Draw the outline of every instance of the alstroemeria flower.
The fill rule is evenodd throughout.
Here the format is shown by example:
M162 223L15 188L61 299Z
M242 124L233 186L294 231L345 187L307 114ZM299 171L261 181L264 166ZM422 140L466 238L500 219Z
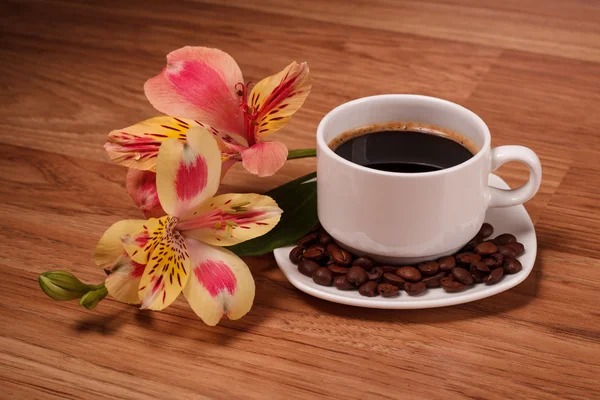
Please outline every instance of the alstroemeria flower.
M172 51L167 57L167 65L159 75L148 80L145 85L146 96L156 109L172 117L156 117L126 128L111 132L105 146L111 158L118 163L136 169L154 171L159 144L170 137L184 141L188 130L195 126L203 126L218 139L225 171L236 161L241 161L247 170L260 176L271 176L284 165L289 151L283 143L265 140L280 130L303 104L311 89L311 81L308 65L293 62L280 72L260 81L255 85L244 83L242 72L233 58L221 50L201 47L188 47Z
M254 282L248 267L238 256L221 246L233 245L262 235L271 230L278 222L282 211L271 197L254 194L226 194L214 196L219 186L222 162L217 142L206 129L198 127L189 130L185 143L171 138L161 143L156 164L156 182L160 203L167 216L145 220L123 220L112 225L104 234L98 243L95 255L95 263L111 272L104 282L109 294L120 301L141 305L142 309L161 310L170 305L182 292L194 311L209 325L216 325L224 314L233 319L240 318L250 310L254 296Z

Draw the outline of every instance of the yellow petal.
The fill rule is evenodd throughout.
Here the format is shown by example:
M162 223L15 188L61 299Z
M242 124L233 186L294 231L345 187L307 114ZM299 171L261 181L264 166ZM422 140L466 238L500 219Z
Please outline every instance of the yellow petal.
M221 167L221 155L216 141L206 129L201 127L195 127L188 132L186 144L172 139L164 142L160 149L157 164L157 184L158 194L162 207L169 215L178 216L185 216L187 212L215 194L220 183Z
M142 264L147 264L149 259L150 255L160 240L161 235L165 228L170 222L171 217L166 216L159 219L155 218L151 218L143 222L136 231L124 234L121 237L123 247L131 259L136 262Z
M188 280L191 263L183 238L180 233L174 230L178 219L170 216L168 223L160 233L157 244L153 250L139 285L139 297L142 309L162 310L168 306L178 297Z
M143 220L123 220L114 224L109 228L105 232L97 244L94 256L95 263L100 267L109 269L113 267L118 259L121 257L124 251L124 246L122 240L123 237L128 237L136 234L142 230L147 221Z
M255 287L253 278L247 266L240 258L230 251L222 248L214 247L187 237L186 242L187 248L193 261L191 276L183 291L185 297L194 311L207 325L214 326L219 322L223 315L227 315L229 319L236 320L245 315L251 308L255 293Z
M261 236L271 230L279 222L282 211L274 200L267 196L255 194L223 194L208 200L193 211L189 218L179 222L177 229L187 237L191 237L203 242L218 246L228 246Z
M145 268L145 265L134 262L124 253L117 261L113 267L110 274L105 281L105 285L110 295L117 300L129 304L140 304L139 300L138 289L141 278Z
M160 146L167 139L172 138L184 142L186 138L186 134L190 127L199 126L194 120L162 116L149 119L128 127L110 132L105 147L111 159L117 163L131 168L154 171Z
M257 142L279 130L288 122L291 117L303 104L310 92L312 83L307 63L300 64L293 62L280 72L262 80L255 85L248 97L248 105L255 114L253 127L253 136Z

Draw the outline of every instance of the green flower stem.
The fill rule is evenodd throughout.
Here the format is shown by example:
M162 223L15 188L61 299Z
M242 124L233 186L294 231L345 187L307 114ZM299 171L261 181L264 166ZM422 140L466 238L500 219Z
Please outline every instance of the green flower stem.
M288 155L287 160L303 158L316 157L316 149L312 148L313 149L304 149L290 150L288 153Z

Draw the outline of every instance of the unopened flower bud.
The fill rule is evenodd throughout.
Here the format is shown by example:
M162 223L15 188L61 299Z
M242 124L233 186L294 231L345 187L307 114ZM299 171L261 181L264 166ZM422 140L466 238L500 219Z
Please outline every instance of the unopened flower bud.
M41 274L38 278L38 281L42 290L52 299L62 301L76 299L80 298L86 293L90 291L91 287L83 283L70 273L62 271L50 271Z
M80 300L79 304L89 310L94 309L100 301L106 297L108 293L107 289L103 285L101 288L87 292Z

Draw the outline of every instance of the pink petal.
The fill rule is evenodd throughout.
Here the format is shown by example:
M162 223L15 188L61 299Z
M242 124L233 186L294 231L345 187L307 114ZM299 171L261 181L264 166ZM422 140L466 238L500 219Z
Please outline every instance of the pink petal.
M214 247L187 237L184 242L192 260L191 269L193 273L182 291L194 311L207 324L214 327L224 315L233 320L238 319L245 315L251 308L255 293L254 281L250 271L245 263L231 251L221 248Z
M241 153L243 165L246 170L261 177L270 176L279 170L284 164L287 159L288 151L287 147L283 143L274 141L272 142L261 142L257 143Z
M146 218L156 217L157 218L166 215L165 211L161 207L157 192L156 181L156 173L149 171L143 171L135 169L129 169L126 180L126 190L138 208L142 210Z
M195 127L188 131L185 144L173 139L165 140L160 148L157 160L156 181L160 203L167 214L179 217L185 216L187 212L215 194L219 186L222 166L221 155L218 145L212 134L202 127Z
M177 229L186 237L192 237L200 241L217 246L231 246L263 235L275 227L279 221L282 211L274 200L267 196L250 193L236 193L234 194L224 194L216 196L195 208L189 217L178 222Z
M222 291L227 291L230 295L235 293L237 286L237 279L231 270L225 262L220 260L212 260L208 259L194 267L193 271L196 278L199 282L209 293L213 297L218 296Z
M227 171L238 161L232 158L228 158L230 159L225 160L222 162L221 177L220 176L221 181L222 181L227 172Z
M170 53L167 57L167 65L159 75L148 80L145 85L145 92L148 99L157 110L169 115L193 119L212 126L217 129L239 134L245 136L243 113L239 108L242 101L241 97L237 95L236 84L243 83L243 76L237 64L233 58L221 50L202 47L194 47L186 46Z

